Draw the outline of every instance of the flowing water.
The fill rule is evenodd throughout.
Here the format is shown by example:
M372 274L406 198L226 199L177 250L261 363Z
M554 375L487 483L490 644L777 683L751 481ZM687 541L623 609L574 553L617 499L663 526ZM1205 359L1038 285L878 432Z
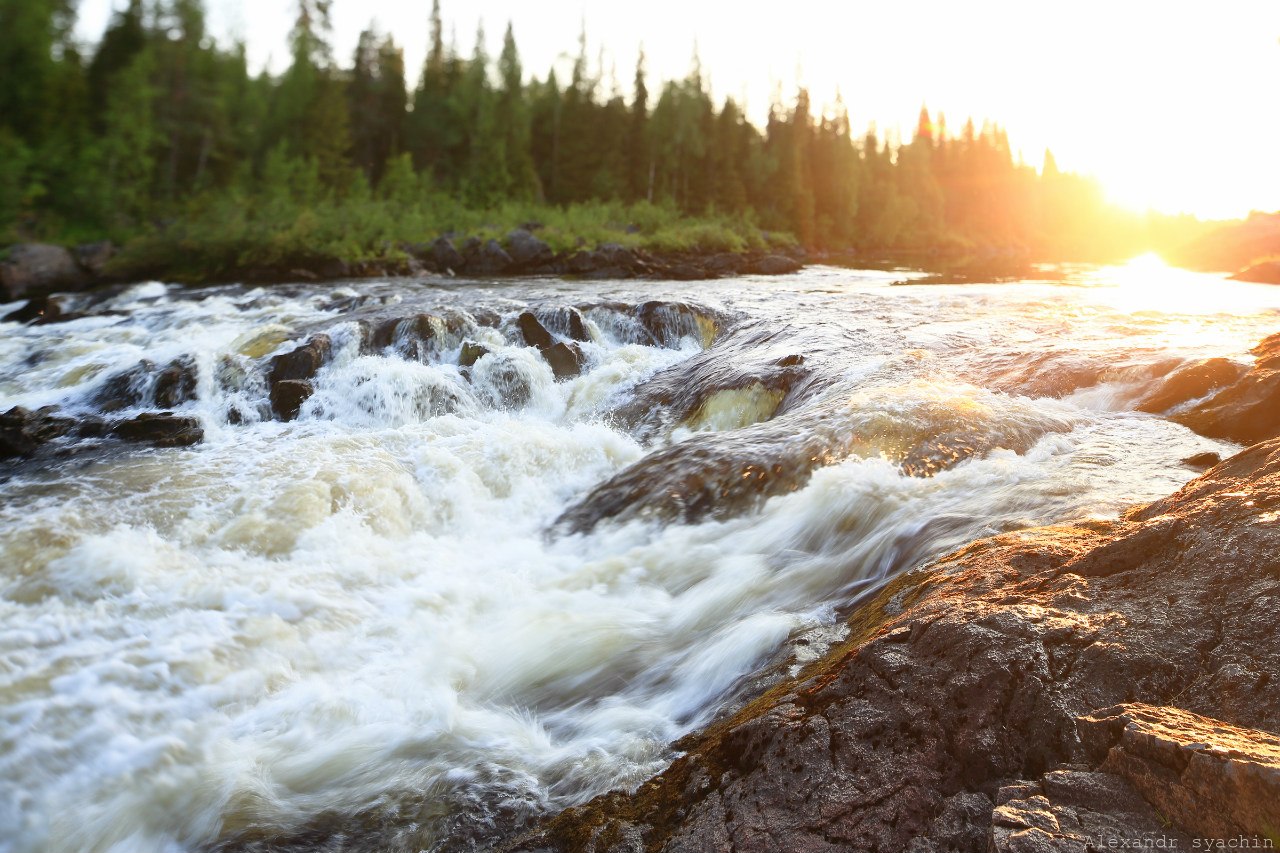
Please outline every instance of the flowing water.
M202 421L206 440L191 448L152 449L100 440L67 440L31 461L0 464L0 849L6 853L266 849L478 849L538 816L653 775L672 758L670 743L713 718L766 663L783 671L838 635L839 612L882 580L976 537L1040 523L1103 515L1168 493L1196 474L1179 461L1197 452L1235 449L1133 408L1161 375L1183 360L1223 355L1238 360L1280 320L1280 290L1139 264L1111 268L1071 267L1018 283L912 287L919 275L815 267L793 277L693 283L516 281L498 284L398 282L186 290L150 282L86 300L84 318L52 325L0 324L0 409L53 405L78 416L96 413L111 377L140 363L192 359L196 395L177 409ZM270 418L266 364L322 330L334 345L296 421ZM561 334L571 304L585 314L584 373L560 382L537 350L524 346L515 318L528 306ZM425 313L435 316L427 338L370 344L368 328ZM471 366L459 364L466 341L488 350Z

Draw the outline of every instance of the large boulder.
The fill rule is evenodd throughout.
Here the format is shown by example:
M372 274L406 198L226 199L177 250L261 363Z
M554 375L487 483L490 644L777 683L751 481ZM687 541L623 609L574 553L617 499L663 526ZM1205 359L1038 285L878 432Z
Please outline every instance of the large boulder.
M194 359L188 355L174 360L156 374L153 389L155 405L165 409L175 408L196 398L198 372Z
M1280 435L1280 334L1269 336L1251 351L1256 360L1252 368L1239 379L1207 399L1186 410L1173 415L1172 419L1205 436L1248 444Z
M269 394L272 410L279 419L287 421L296 418L301 405L313 392L314 387L311 381L332 355L332 342L327 334L318 334L311 337L307 342L291 351L275 357L271 360L268 373Z
M1265 839L1277 827L1280 713L1274 687L1280 679L1280 632L1269 630L1280 594L1280 527L1270 518L1280 503L1280 439L1253 446L1167 498L1110 521L1091 520L981 540L892 581L851 613L844 642L709 728L676 744L680 756L662 773L633 790L615 792L561 813L502 849L513 851L824 851L1081 851L1126 846L1186 846L1188 837Z
M554 375L558 380L571 378L580 374L585 360L584 354L580 346L574 342L558 342L540 351L543 358L552 368Z
M432 243L431 259L435 267L442 272L459 272L465 265L466 261L450 239L442 237Z
M1165 376L1156 387L1141 398L1136 407L1140 411L1152 413L1163 413L1179 405L1205 396L1215 389L1229 385L1237 380L1246 372L1246 368L1225 358L1210 358L1189 363L1181 366Z
M466 270L469 275L494 276L509 272L513 268L514 264L512 257L500 246L496 240L490 239L479 245L466 255Z
M63 247L46 244L25 243L14 245L9 249L7 258L0 262L0 300L10 301L42 295L57 291L82 289L90 283L90 278L78 264L70 251Z
M116 253L116 246L109 240L83 244L76 247L75 252L76 260L85 271L95 279L103 279L107 277L107 265Z
M799 271L803 265L795 259L782 255L770 254L753 261L750 266L750 271L757 274L766 275L780 275L793 273Z
M548 262L553 258L553 253L549 245L524 228L512 230L506 237L506 251L514 265L522 269L529 269Z
M525 310L517 318L517 324L526 345L542 349L549 347L556 341L550 332L532 311Z

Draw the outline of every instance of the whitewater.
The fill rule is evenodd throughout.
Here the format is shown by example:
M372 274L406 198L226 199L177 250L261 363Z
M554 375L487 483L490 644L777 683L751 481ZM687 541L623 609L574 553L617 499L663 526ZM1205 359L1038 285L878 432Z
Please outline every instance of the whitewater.
M1104 518L1169 493L1198 473L1182 460L1236 449L1134 408L1159 377L1188 360L1222 356L1247 363L1249 347L1278 328L1280 290L1143 264L1048 267L1015 282L937 286L922 273L815 267L785 278L743 277L703 283L409 280L194 289L150 282L77 297L78 320L42 325L0 324L0 410L54 406L73 417L101 416L103 387L140 363L193 365L194 393L173 411L199 419L205 439L193 447L149 448L101 439L70 439L32 460L0 462L0 851L482 850L543 816L611 789L633 788L673 760L676 741L840 638L841 614L884 581L980 536L1073 519ZM321 333L333 346L295 420L272 416L267 365ZM519 329L526 310L566 342L575 311L583 321L581 374L562 379ZM411 341L405 323L382 347L370 337L380 323L427 316L431 334ZM111 417L156 410L153 388Z

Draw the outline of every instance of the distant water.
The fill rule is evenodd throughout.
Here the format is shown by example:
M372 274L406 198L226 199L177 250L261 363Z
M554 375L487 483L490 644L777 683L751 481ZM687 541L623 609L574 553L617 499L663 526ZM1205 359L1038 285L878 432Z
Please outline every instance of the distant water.
M0 851L155 853L207 849L479 849L524 822L615 787L632 786L666 766L672 741L706 723L759 666L805 654L787 638L832 636L839 609L883 579L976 537L1033 524L1102 515L1169 493L1195 474L1178 461L1197 452L1234 450L1132 408L1159 372L1183 359L1222 355L1246 361L1249 347L1280 328L1280 290L1142 263L1046 269L1043 282L897 287L922 275L815 267L792 277L695 283L517 281L499 284L394 282L189 290L149 282L90 302L91 316L56 326L0 325L0 407L53 405L85 414L106 378L145 359L160 365L190 355L198 367L197 399L180 408L203 421L207 441L191 449L93 448L0 468ZM332 334L335 354L295 423L265 420L264 362L319 330ZM522 308L585 307L587 370L562 383L514 327ZM440 332L416 353L362 350L359 318L439 315ZM637 326L636 307L650 299L690 303L696 313L671 313L661 342ZM622 509L591 491L620 474ZM457 363L465 339L490 351L469 369Z

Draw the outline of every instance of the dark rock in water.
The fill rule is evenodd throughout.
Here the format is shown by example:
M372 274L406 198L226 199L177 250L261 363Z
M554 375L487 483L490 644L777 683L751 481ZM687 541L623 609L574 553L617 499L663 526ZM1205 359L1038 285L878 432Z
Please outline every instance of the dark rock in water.
M311 380L332 355L332 340L327 334L317 334L310 338L307 342L291 351L277 356L271 360L268 372L268 380L273 385L284 380Z
M470 341L465 341L462 346L459 358L459 365L465 367L473 366L480 358L491 353L488 348L480 344Z
M1266 837L1280 822L1280 709L1273 690L1280 676L1280 632L1270 630L1280 590L1280 525L1259 521L1280 506L1280 439L1253 446L1171 496L1112 521L1093 520L983 539L893 580L852 612L845 641L731 716L674 745L680 756L662 773L631 791L610 793L563 812L500 848L507 851L657 850L815 851L1104 850L1131 840L1206 838Z
M541 350L551 346L555 341L553 336L541 323L533 312L526 310L519 315L517 323L526 345L535 347Z
M1172 419L1203 435L1247 444L1268 439L1280 435L1280 333L1267 338L1251 351L1257 361L1241 378L1188 410L1173 415Z
M457 272L463 269L466 262L463 256L455 247L450 239L441 236L432 244L432 259L437 269L442 272Z
M585 357L581 348L577 343L557 342L549 347L542 349L541 353L543 357L552 368L556 379L572 378L580 374L584 363Z
M704 265L708 271L720 276L726 276L738 274L747 267L747 259L742 255L729 252L725 252L708 257Z
M1202 470L1210 468L1218 464L1222 461L1221 456L1215 452L1205 452L1196 454L1181 460L1182 464L1195 469Z
M0 322L9 322L26 323L38 320L44 315L48 305L48 297L41 296L28 299L24 305L0 318Z
M154 399L157 406L167 409L174 408L196 398L197 368L193 359L188 355L173 361L156 375L154 386Z
M651 336L654 343L666 347L677 347L687 336L699 342L705 348L710 347L718 331L718 322L709 310L683 302L650 300L641 304L634 309L634 315L641 325Z
M176 447L193 445L203 440L203 430L197 418L188 416L178 416L168 412L145 413L131 419L118 423L112 427L111 431L114 436L126 441L146 443L159 447Z
M1135 407L1141 412L1162 413L1182 404L1205 396L1215 389L1229 385L1239 379L1246 371L1245 367L1224 358L1211 358L1186 364L1169 373L1157 387L1143 397Z
M1230 277L1236 280L1246 282L1270 284L1280 284L1280 261L1269 261L1253 265Z
M106 266L116 253L116 247L110 240L78 245L75 250L75 257L80 266L95 279L102 279L106 277Z
M45 244L23 243L10 247L7 258L0 262L0 301L10 301L42 295L61 290L78 290L87 286L91 279L76 262L71 252L63 247Z
M444 320L434 315L422 313L411 317L387 320L380 324L372 334L371 345L376 352L393 346L402 357L412 360L424 360L429 352L431 342L445 326Z
M14 407L0 415L0 459L19 457L29 455L48 442L71 433L77 424L75 420L54 415L52 407L34 411L21 407Z
M780 275L793 273L798 271L803 267L800 262L792 258L782 255L773 254L764 256L753 261L750 266L750 272L763 275Z
M153 362L144 359L132 368L112 375L101 385L92 398L93 406L104 412L115 412L124 409L144 405L149 397L153 383L152 378L157 366Z
M528 269L548 262L553 258L553 253L549 245L526 229L521 228L511 231L506 238L506 251L514 265L524 269Z
M500 246L496 240L490 239L466 255L466 272L470 275L490 276L502 274L509 271L514 265L511 256Z
M272 384L270 392L270 399L272 410L281 421L292 421L298 416L301 406L314 392L314 387L310 381L297 379L284 379Z
M590 339L582 313L578 308L571 306L559 306L551 308L539 308L534 312L537 320L546 330L567 338L578 341L589 341Z

